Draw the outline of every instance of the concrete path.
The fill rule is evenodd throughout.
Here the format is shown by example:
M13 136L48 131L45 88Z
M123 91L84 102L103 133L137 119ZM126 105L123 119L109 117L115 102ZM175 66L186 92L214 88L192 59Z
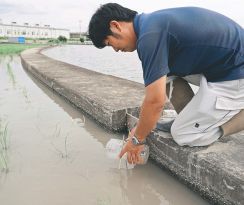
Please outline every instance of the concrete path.
M143 99L144 93L143 85L130 81L107 75L105 75L51 59L41 54L39 49L30 49L22 53L21 56L23 67L45 84L92 117L100 124L109 129L117 131L132 127L138 120L139 107ZM215 204L223 204L244 205L244 133L239 133L222 139L207 147L196 148L182 147L178 146L172 139L171 135L155 130L150 135L147 141L150 147L150 157L160 166L169 171L185 183Z

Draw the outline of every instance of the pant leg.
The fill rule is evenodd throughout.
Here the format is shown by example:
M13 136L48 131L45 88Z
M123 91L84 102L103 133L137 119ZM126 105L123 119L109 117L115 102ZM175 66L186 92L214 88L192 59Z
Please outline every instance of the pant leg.
M202 75L199 91L179 114L176 118L171 128L171 133L175 142L182 146L184 145L193 146L205 146L210 144L217 140L221 136L221 132L219 127L223 124L228 121L240 111L240 109L217 109L216 103L218 98L220 94L213 84L208 84L205 77ZM221 90L222 93L225 90ZM225 89L230 89L229 87Z

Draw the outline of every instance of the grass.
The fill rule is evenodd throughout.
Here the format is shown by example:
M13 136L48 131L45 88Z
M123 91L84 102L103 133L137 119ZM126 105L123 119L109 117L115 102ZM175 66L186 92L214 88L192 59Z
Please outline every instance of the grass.
M24 50L27 49L41 46L43 45L37 44L1 44L0 47L0 55L1 55L18 54Z

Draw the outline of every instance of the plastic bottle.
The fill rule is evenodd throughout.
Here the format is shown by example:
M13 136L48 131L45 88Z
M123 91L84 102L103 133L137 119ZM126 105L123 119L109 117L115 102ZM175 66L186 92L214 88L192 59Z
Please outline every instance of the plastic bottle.
M119 153L120 153L122 149L124 144L123 140L117 139L111 138L106 145L106 155L111 159L118 159L119 161ZM149 156L149 146L147 145L143 145L143 149L140 154L141 160L140 159L140 164L146 164ZM124 162L122 163L126 163L126 167L130 169L130 168L134 168L135 165L131 164L128 163L127 158L127 153L120 159ZM119 163L119 167L120 169L120 165Z

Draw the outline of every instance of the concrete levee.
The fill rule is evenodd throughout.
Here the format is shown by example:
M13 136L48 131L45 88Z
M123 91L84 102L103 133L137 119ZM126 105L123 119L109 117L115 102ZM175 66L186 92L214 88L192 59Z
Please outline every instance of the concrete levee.
M76 66L65 63L49 58L41 53L42 49L38 48L33 49L27 50L21 53L21 59L23 67L38 79L72 103L97 121L98 123L107 128L114 131L121 131L126 129L126 116L127 108L136 108L140 106L144 95L144 86L138 83L107 75L92 71ZM132 93L133 97L128 97L128 93Z
M21 56L23 67L38 79L96 120L100 124L109 129L115 131L121 131L132 127L138 121L139 109L144 96L144 88L141 84L111 76L102 74L55 60L49 58L41 53L41 48L36 49L32 49L22 52ZM181 147L177 145L169 134L154 130L147 139L150 149L150 158L160 166L167 169L185 183L205 197L213 204L227 204L244 205L244 133L239 133L222 139L207 147L189 148L191 147Z
M176 144L170 134L155 129L152 131L147 139L150 149L150 157L160 166L169 170L172 174L176 176L186 184L206 198L213 204L240 205L244 205L244 132L235 134L231 136L225 137L207 147L196 147L192 148L186 146L182 147ZM139 113L134 110L128 110L127 117L127 125L130 130L135 125L138 120Z

